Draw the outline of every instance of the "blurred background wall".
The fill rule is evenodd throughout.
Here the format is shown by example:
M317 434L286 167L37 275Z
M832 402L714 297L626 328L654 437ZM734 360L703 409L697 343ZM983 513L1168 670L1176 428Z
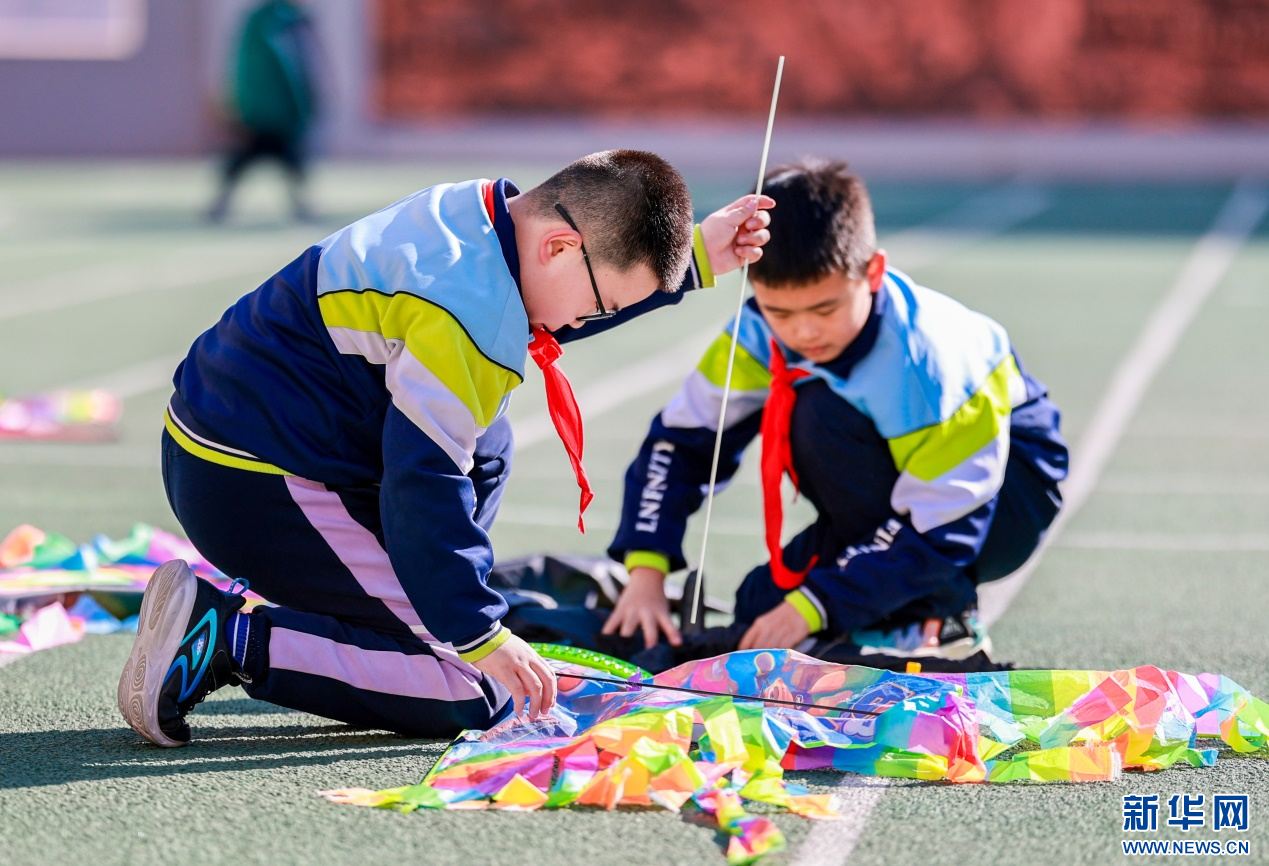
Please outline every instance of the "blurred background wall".
M412 154L469 148L471 136L445 139L452 130L528 128L544 121L570 135L569 124L614 123L629 129L691 121L706 131L765 114L776 54L791 56L780 105L788 124L972 123L976 141L992 124L999 135L1035 124L1135 124L1157 130L1225 129L1252 162L1269 123L1269 0L752 0L637 0L309 0L325 56L320 150L334 155ZM0 156L193 155L210 152L218 140L218 105L232 43L248 0L0 0Z
M1216 118L1269 116L1269 3L1264 0L788 0L643 0L625 3L590 0L473 0L440 4L426 0L379 0L376 34L378 65L376 102L384 117L409 118L475 112L538 111L636 116L753 113L768 105L770 69L762 60L784 53L796 56L782 91L782 109L794 114L891 116Z

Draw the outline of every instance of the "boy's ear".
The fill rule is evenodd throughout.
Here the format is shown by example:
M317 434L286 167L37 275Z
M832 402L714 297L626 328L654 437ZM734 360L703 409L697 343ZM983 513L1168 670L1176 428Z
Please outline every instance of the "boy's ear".
M562 253L580 248L580 236L569 228L565 226L551 228L543 234L539 246L541 261L544 265L549 263Z
M866 271L866 275L869 282L871 292L876 293L880 289L883 282L887 261L887 256L884 249L878 249L870 259Z

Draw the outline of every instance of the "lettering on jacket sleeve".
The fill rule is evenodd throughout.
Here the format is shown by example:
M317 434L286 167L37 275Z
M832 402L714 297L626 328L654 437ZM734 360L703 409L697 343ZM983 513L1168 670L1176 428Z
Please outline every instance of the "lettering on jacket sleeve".
M638 512L638 520L635 527L636 531L641 532L655 533L658 529L660 508L667 486L667 480L674 444L664 441L659 441L653 444L648 464L646 482L641 494Z

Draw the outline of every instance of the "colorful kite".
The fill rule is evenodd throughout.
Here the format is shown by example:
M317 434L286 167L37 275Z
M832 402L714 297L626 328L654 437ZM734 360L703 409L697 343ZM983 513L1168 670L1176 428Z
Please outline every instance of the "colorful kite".
M322 793L331 802L412 811L419 808L528 810L574 806L659 806L675 811L692 806L712 815L728 837L728 862L744 864L783 847L783 835L768 818L745 811L744 801L770 804L813 819L836 817L827 795L815 795L783 778L784 770L832 769L869 775L955 782L1077 782L1113 780L1123 770L1161 770L1181 760L1200 768L1216 762L1215 739L1238 752L1262 751L1269 742L1269 707L1227 678L1207 674L1194 676L1145 667L1124 671L1017 671L947 675L913 675L826 663L788 650L738 652L687 664L651 678L607 664L600 671L586 654L555 653L561 699L549 716L539 720L509 719L489 731L465 731L420 784L388 790L347 789Z
M91 442L111 440L115 437L122 410L122 402L115 394L99 389L66 389L21 397L0 397L0 439Z
M178 557L191 563L197 573L225 588L230 581L207 562L188 542L157 528L138 523L128 537L117 541L98 535L91 544L78 545L62 535L48 533L28 525L19 526L0 542L0 653L24 654L79 640L86 633L103 633L132 627L145 587L154 569L163 562ZM261 602L258 596L249 595L248 605Z

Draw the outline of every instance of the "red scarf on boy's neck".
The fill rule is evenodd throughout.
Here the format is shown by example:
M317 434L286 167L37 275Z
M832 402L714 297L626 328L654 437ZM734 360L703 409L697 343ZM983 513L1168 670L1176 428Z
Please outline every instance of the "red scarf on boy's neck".
M549 414L568 455L580 490L580 499L578 529L585 533L583 514L593 499L593 493L582 465L584 435L582 418L571 386L562 370L555 364L564 352L553 336L544 329L533 330L529 353L544 375ZM491 221L495 221L495 183L486 181L481 186L482 199Z
M580 490L579 518L578 525L580 532L585 533L582 515L593 499L593 494L582 464L584 441L583 422L571 386L562 370L555 363L562 356L563 350L553 336L544 329L535 329L529 348L530 355L544 374L549 414L568 455Z
M793 382L810 374L805 370L788 367L779 344L772 338L770 369L772 380L761 423L762 448L760 470L763 492L765 535L773 581L780 589L791 590L797 588L818 559L814 556L803 571L792 571L784 564L781 537L783 517L781 491L783 475L787 471L797 491L798 479L793 466L789 433L792 413L797 398Z

